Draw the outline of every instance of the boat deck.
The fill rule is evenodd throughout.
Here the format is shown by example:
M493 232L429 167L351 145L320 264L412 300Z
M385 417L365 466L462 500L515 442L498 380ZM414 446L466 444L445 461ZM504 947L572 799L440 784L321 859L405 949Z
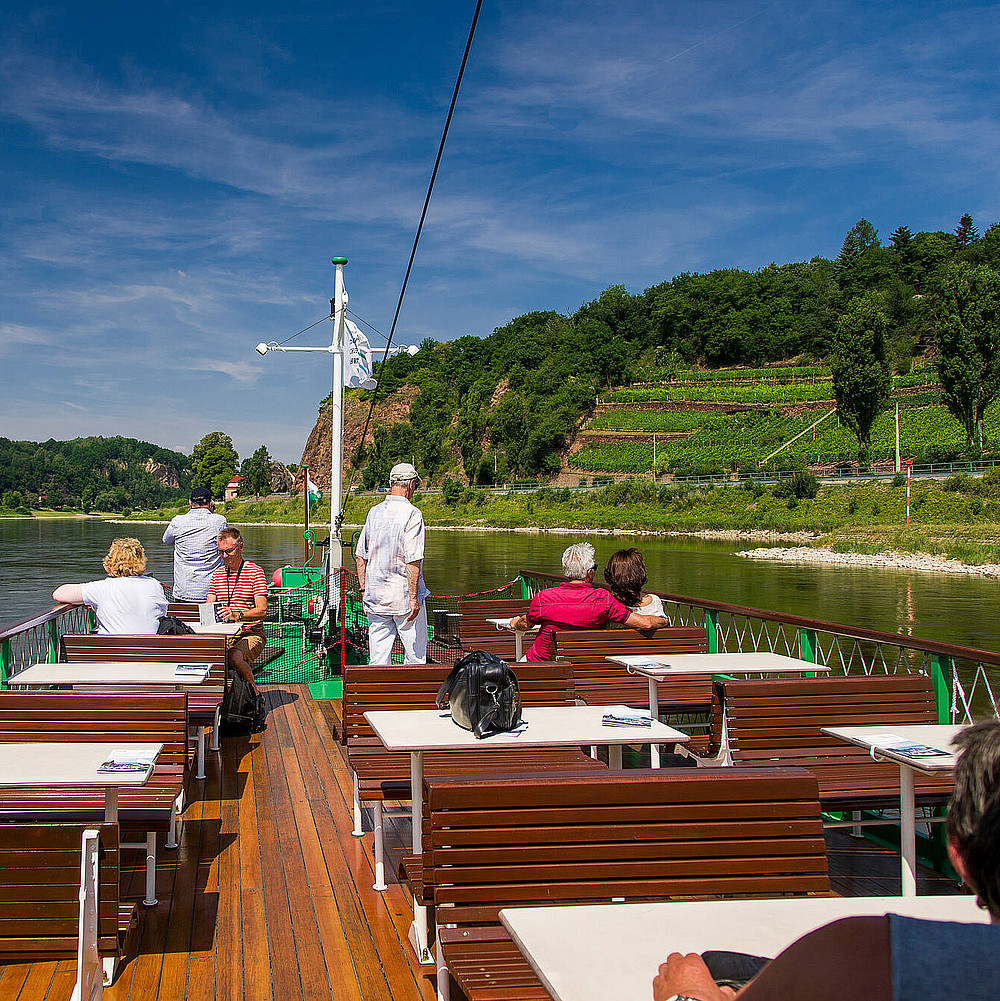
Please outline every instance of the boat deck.
M342 751L332 734L338 704L312 701L306 685L265 686L269 707L267 731L249 738L223 740L222 755L210 755L207 780L191 784L179 850L160 852L157 879L158 907L139 909L139 935L117 981L104 992L108 1001L172 1001L186 997L195 1001L330 999L341 1001L434 999L433 967L419 967L406 938L412 912L408 893L393 881L394 866L387 863L388 890L373 891L372 836L352 837L351 780ZM832 883L845 895L891 895L899 892L899 857L838 831L827 836ZM0 997L6 1001L68 1001L74 984L75 962L0 966ZM140 900L144 883L141 852L125 852L122 859L133 866L123 877L125 898ZM386 821L386 842L390 864L409 841L409 823ZM958 893L956 883L922 869L917 887L921 893Z

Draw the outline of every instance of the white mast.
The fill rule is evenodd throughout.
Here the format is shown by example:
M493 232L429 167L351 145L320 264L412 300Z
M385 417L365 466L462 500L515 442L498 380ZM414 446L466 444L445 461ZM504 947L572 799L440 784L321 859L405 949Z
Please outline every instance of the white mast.
M331 304L332 338L329 346L317 347L284 346L273 341L259 343L256 347L257 352L263 356L269 351L292 352L326 352L332 356L333 378L331 401L331 434L330 537L331 607L335 607L333 603L334 580L332 572L343 564L342 550L337 523L342 504L342 450L344 374L343 369L343 334L346 308L343 270L349 261L346 257L334 257L331 263L336 267L334 294Z

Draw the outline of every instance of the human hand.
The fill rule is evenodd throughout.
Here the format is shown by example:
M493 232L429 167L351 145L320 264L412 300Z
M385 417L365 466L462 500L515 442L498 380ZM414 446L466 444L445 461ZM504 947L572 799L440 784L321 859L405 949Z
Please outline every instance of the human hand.
M666 962L660 965L658 974L653 982L653 1001L662 1001L676 994L686 995L704 1001L723 1001L736 997L732 988L726 987L720 988L715 982L701 956L695 953L684 955L677 952L669 954Z
M238 609L230 606L224 606L220 609L219 614L223 621L233 622L238 621Z
M415 598L411 598L409 603L410 613L406 621L410 622L415 620L419 614L421 605Z

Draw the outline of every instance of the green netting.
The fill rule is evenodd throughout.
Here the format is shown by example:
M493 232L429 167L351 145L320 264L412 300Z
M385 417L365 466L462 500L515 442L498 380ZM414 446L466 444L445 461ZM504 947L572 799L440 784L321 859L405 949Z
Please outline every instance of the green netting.
M327 598L328 580L316 571L308 569L295 572L296 579L307 581L300 586L270 589L268 597L268 613L263 625L268 642L255 665L255 678L264 683L312 683L322 681L331 674L322 638L316 641Z

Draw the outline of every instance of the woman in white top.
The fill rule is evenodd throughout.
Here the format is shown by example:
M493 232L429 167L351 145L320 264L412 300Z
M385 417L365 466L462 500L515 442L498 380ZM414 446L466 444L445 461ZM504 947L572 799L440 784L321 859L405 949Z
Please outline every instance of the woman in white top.
M53 593L53 600L62 603L85 604L96 612L99 633L112 634L156 634L161 616L166 615L167 601L161 584L153 578L145 576L146 559L142 544L135 538L116 538L102 564L109 576L103 580L79 584L62 584Z
M637 548L616 551L610 558L604 571L604 577L613 596L632 611L645 615L655 615L669 618L666 614L659 596L642 591L647 579L643 558Z

